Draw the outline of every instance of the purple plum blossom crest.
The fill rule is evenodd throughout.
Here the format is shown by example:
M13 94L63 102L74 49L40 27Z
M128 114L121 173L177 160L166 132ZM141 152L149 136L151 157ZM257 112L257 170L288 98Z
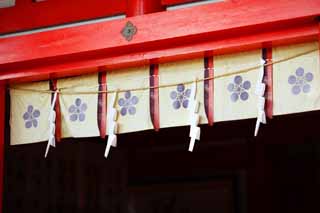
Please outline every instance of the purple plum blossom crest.
M232 102L238 102L236 101L240 98L242 101L246 101L249 97L248 89L249 90L251 86L251 85L250 81L243 81L242 77L238 75L234 77L233 83L230 83L227 88L228 88L229 92L231 92L231 96L230 97Z
M30 128L33 126L35 128L39 127L38 126L38 120L40 116L40 111L37 109L33 109L35 108L31 105L30 104L27 108L27 111L23 114L23 118L25 122L25 128L29 129Z
M184 84L181 84L177 85L176 91L172 91L170 94L170 97L173 101L173 108L177 110L178 109L182 106L184 108L188 108L189 100L191 92L191 90L185 88Z
M80 120L78 121L83 122L85 119L85 112L87 109L87 104L84 102L79 98L78 97L75 101L75 103L70 106L68 110L70 115L69 117L70 121L74 122L75 121Z
M136 106L135 106L138 102L139 101L137 96L132 95L130 91L126 91L124 94L124 98L120 98L118 101L119 106L121 107L120 112L121 115L124 116L128 114L133 115L136 113Z
M313 74L310 72L305 73L303 68L300 67L296 70L295 75L290 75L288 78L288 83L292 85L292 87L291 92L295 95L296 95L300 94L301 90L303 93L307 93L310 92L311 88L310 84L309 84L313 79Z

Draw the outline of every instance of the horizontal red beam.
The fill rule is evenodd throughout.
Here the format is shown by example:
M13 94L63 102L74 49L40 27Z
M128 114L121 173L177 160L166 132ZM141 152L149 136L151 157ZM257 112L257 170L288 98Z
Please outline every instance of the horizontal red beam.
M24 66L19 69L3 71L0 74L0 80L9 80L13 82L17 82L41 80L53 78L59 78L77 75L85 73L94 72L101 70L108 70L143 65L153 63L160 63L197 57L202 57L206 55L223 54L260 48L265 47L282 45L316 40L319 33L317 22L300 26L293 28L263 32L221 39L211 40L183 45L177 45L159 49L149 50L126 54L106 57L99 55L93 58L79 58L79 60L64 60L63 57L59 60L47 63L37 66L37 63L30 67Z
M103 66L110 69L149 63L151 61L166 61L199 56L207 53L212 54L212 50L217 54L260 47L271 42L277 45L292 42L297 42L315 39L318 32L314 18L320 14L320 1L314 0L279 1L274 0L264 4L259 1L247 0L231 1L216 4L211 4L169 12L163 12L135 17L128 19L139 29L131 42L126 41L119 33L127 20L119 20L40 33L12 38L0 39L0 79L19 79L23 77L32 78L39 78L60 77L92 71L96 71L98 66Z
M150 0L145 1L137 0L106 0L108 1L100 0L70 0L66 1L62 0L49 0L41 2L35 2L32 0L17 0L15 6L7 8L0 8L0 34L8 33L52 26L59 25L72 22L76 22L121 14L126 14L131 17L132 12L130 6L133 2L142 2L144 6L150 13L149 4L155 4ZM197 0L158 0L154 1L159 3L158 7L191 2L199 1Z
M167 6L180 4L193 2L197 2L198 1L199 3L199 0L161 0L161 2L162 4Z
M125 13L127 0L67 0L49 0L41 2L35 2L31 0L16 0L16 5L13 7L0 9L0 34L25 30L73 22L84 20L95 19L95 18L111 16L116 14Z
M254 27L268 23L279 23L297 19L320 15L320 1L316 0L309 0L307 5L305 0L285 1L274 0L270 1L266 4L254 0L248 1L229 1L222 4L211 4L174 11L163 12L134 17L129 19L133 24L137 26L138 32L130 42L123 38L120 33L128 19L124 20L118 20L63 29L10 38L0 39L0 64L4 64L57 56L75 54L92 51L123 48L125 52L129 50L131 46L142 45L156 41L160 47L169 40L173 42L183 42L186 37L195 39L199 36L210 33L218 32L224 35L223 33L235 29L247 27L249 26Z

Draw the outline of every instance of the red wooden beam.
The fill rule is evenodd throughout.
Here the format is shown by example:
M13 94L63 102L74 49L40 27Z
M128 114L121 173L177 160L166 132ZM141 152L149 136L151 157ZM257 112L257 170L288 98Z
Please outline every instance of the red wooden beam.
M166 10L165 9L165 7L161 4L161 0L129 0L128 2L127 9L126 13L127 17L132 17L134 16L147 14L157 12Z
M181 4L195 2L200 1L198 0L161 0L161 2L162 4L167 6Z
M309 41L317 39L318 31L318 27L316 23L312 23L293 28L281 30L276 30L269 32L264 32L221 39L210 40L196 43L181 45L173 45L169 47L164 47L160 49L154 49L124 54L107 56L102 54L92 58L81 57L71 60L62 56L56 60L44 62L44 60L36 61L29 64L23 63L17 67L9 68L0 70L0 80L11 80L13 82L34 81L52 78L58 78L82 74L92 72L97 72L100 67L104 67L109 70L133 66L137 66L152 63L159 63L198 57L202 57L205 55L222 54L259 48L264 47L268 47L271 45L279 45L302 42Z
M125 13L127 0L110 0L106 1L102 0L67 0L69 1L61 0L50 0L36 3L31 0L17 0L14 7L0 9L0 34L25 30L43 27L84 20L95 19L95 18L111 16L117 14Z
M173 43L179 42L182 43L195 41L204 36L213 36L218 33L222 38L231 34L235 35L242 32L254 29L265 29L267 27L280 27L284 24L291 24L298 19L304 19L314 17L320 15L320 1L316 0L310 0L307 6L305 0L287 1L280 1L276 0L270 1L266 4L253 0L244 0L240 1L229 1L222 4L209 4L175 11L163 12L134 17L124 20L118 20L51 31L22 36L18 37L1 39L0 54L0 64L3 64L64 55L79 54L87 53L92 51L107 50L131 51L130 47L139 46L144 48L146 46L161 47L169 41ZM128 19L138 28L138 32L131 42L123 38L120 33Z
M52 77L61 77L93 71L97 71L97 66L105 66L111 69L149 63L150 61L160 62L192 57L201 56L207 51L217 54L248 49L257 48L270 43L277 45L292 42L297 42L315 39L317 34L317 29L314 18L320 14L320 1L316 0L276 1L269 1L267 5L259 1L248 0L230 1L167 12L162 12L134 17L124 20L118 20L51 31L16 37L0 39L0 80L27 77L35 80ZM128 19L139 29L137 33L129 43L119 34Z

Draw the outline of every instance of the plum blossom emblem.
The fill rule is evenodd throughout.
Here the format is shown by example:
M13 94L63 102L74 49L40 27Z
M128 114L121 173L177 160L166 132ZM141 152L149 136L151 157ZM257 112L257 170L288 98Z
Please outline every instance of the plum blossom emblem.
M243 81L242 77L238 75L234 77L233 83L230 83L227 88L228 88L229 92L231 92L231 96L230 97L232 102L237 102L239 98L243 101L246 101L249 97L248 89L249 90L251 86L251 85L250 81Z
M32 127L37 128L38 126L38 120L40 116L40 111L37 109L33 109L35 108L31 105L30 104L27 108L27 111L23 114L23 118L25 122L25 128L29 129L30 128Z
M191 92L191 90L185 88L184 84L181 84L177 85L176 91L172 91L170 94L170 97L173 101L173 108L176 110L180 108L182 106L184 108L188 108L189 100Z
M70 115L69 117L70 121L74 122L78 120L81 122L83 122L85 119L85 112L87 109L87 104L80 99L81 98L76 98L75 103L70 106L68 110Z
M121 115L124 116L128 114L133 115L136 113L136 106L135 106L138 102L139 101L137 96L132 95L130 91L126 91L124 94L124 98L120 98L118 101L118 105L121 107L120 112Z
M288 83L293 86L292 87L291 92L295 95L297 95L301 93L301 90L303 93L307 93L310 92L311 88L310 84L309 84L313 79L313 74L310 72L305 73L303 68L302 67L298 67L300 68L296 69L295 75L290 75L288 78Z

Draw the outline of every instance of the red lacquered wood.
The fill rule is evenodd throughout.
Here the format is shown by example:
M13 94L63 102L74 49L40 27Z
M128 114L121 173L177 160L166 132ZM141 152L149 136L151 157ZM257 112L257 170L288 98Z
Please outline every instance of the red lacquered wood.
M264 72L265 70L266 94L266 106L265 104L266 116L270 119L272 119L273 115L273 65L271 64L272 62L272 48L271 47L267 48L264 48L264 59L269 65L265 66Z
M5 138L5 127L6 103L6 87L4 83L2 82L0 82L0 213L4 212L3 211L3 190L4 170L4 160L5 160L4 156Z
M128 18L129 17L147 14L161 11L165 10L165 7L161 4L161 0L129 0L128 2L126 14Z
M202 57L204 52L211 51L217 54L247 50L255 48L260 48L266 44L278 45L312 40L318 37L318 27L314 17L320 14L320 1L310 0L307 5L304 0L288 1L271 1L267 4L257 1L242 0L240 1L229 1L218 4L211 4L173 11L137 16L126 20L119 20L45 32L10 38L0 39L0 79L13 79L26 81L68 76L97 71L97 67L102 66L112 69L148 64L151 60L155 63L198 57ZM119 33L128 20L138 27L138 31L132 41L128 42ZM250 8L246 7L250 2Z
M153 125L155 131L159 131L160 127L160 123L159 106L159 88L157 88L159 85L159 68L158 64L151 64L150 67L150 88L151 86L150 93L150 114ZM156 88L151 88L154 87Z
M9 64L0 64L0 80L10 79L10 82L15 82L36 81L51 78L58 78L71 76L98 71L97 67L104 66L108 69L115 69L128 67L145 65L151 63L160 63L193 58L196 57L203 57L205 52L217 54L222 54L249 50L263 47L267 47L271 45L282 45L309 41L318 39L318 23L314 22L309 24L304 24L286 29L276 29L265 32L260 31L253 34L247 34L228 37L213 37L204 41L196 42L188 44L171 44L171 46L165 45L161 48L153 48L141 50L137 47L136 52L113 54L109 55L105 53L96 54L90 57L82 56L69 58L63 55L57 56L51 60L40 59L28 62L20 62Z
M66 23L92 19L110 16L118 14L125 13L127 0L106 0L108 1L100 0L70 0L66 1L62 0L49 0L36 3L31 0L16 0L16 5L13 7L0 9L0 34L38 28Z
M107 93L99 93L98 96L98 124L100 133L100 137L104 139L106 136L106 126L107 108ZM99 73L99 91L106 91L107 89L106 75L105 71Z
M212 126L214 121L213 117L214 115L213 111L214 109L213 97L214 93L214 80L212 79L210 80L208 80L204 81L204 96L205 110L208 122L209 125ZM204 58L204 77L207 78L213 78L214 74L214 64L213 57L211 56Z
M85 56L92 57L102 52L108 55L142 51L146 49L159 49L174 45L183 45L210 39L214 40L228 38L231 36L236 37L240 34L267 31L269 26L273 30L299 24L304 20L308 19L308 21L320 14L320 1L316 0L309 0L307 6L305 0L287 1L281 1L273 0L266 3L259 1L240 0L242 1L229 1L218 4L211 4L188 8L175 11L162 12L134 17L124 20L118 20L75 27L11 38L0 39L0 64L23 62L40 59L52 59L58 56L71 59ZM138 31L130 42L123 38L120 32L129 19L137 27Z
M187 3L196 2L200 0L161 0L161 2L162 4L167 6L180 4Z
M56 124L55 133L55 137L57 142L60 142L61 140L61 117L60 100L60 94L58 93L56 98L55 109L56 115L56 119L55 126ZM57 90L57 80L53 80L52 83L53 88L52 88L54 91Z

